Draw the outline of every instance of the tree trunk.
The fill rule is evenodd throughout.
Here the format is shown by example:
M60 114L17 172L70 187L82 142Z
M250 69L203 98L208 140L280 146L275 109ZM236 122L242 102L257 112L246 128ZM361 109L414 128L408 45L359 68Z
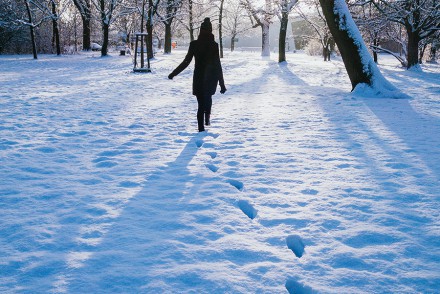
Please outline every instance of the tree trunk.
M171 23L167 23L169 22L165 23L165 38L164 43L165 41L164 48L164 53L167 54L171 53L171 37L172 39L171 32Z
M224 0L221 0L220 6L219 17L219 44L220 54L220 58L223 58L223 50L222 33L222 24L223 10Z
M419 53L419 64L422 64L423 63L423 59L425 52L426 49L428 45L426 42L420 50Z
M265 23L261 26L262 30L262 52L261 56L265 57L269 57L270 55L270 51L269 32L269 24L267 23Z
M285 49L287 31L288 21L288 13L285 11L283 11L282 14L280 30L279 35L279 57L277 61L282 62L286 61L286 47Z
M417 32L412 32L411 28L407 27L408 40L407 49L407 56L408 54L407 61L407 69L408 69L416 65L418 65L419 61L418 54L418 50L420 39L420 38Z
M83 27L83 50L86 51L90 51L91 49L91 22L89 18L82 17Z
M352 91L359 85L359 89L360 93L365 93L376 97L399 98L404 98L408 97L396 88L383 77L377 66L372 59L367 47L364 42L358 29L353 20L346 4L345 0L319 0L321 5L322 10L333 38L330 44L335 41L340 51L346 69L352 85Z
M378 55L376 50L373 50L373 59L376 64L378 63ZM378 41L377 37L374 37L373 40L373 45L377 47L379 42Z
M73 1L79 12L80 13L83 25L83 50L88 52L91 48L91 5L90 1L86 1L82 2L74 0L75 1Z
M331 33L338 47L351 82L353 90L358 84L364 83L372 86L373 82L373 75L372 64L374 64L355 24L349 13L346 3L342 0L320 0L320 3Z
M436 62L436 51L437 51L435 46L434 43L431 43L431 47L430 51L429 62L434 63Z
M52 12L53 16L52 17L53 31L53 35L55 42L56 51L58 56L61 55L61 50L59 33L58 24L58 17L57 15L55 1L52 1Z
M235 49L235 37L237 36L233 35L231 38L231 51L232 53Z
M146 30L148 35L147 38L147 58L150 59L154 58L153 37L153 17L154 13L153 9L154 9L152 0L149 0L149 5L147 17L146 26Z
M29 24L30 30L31 39L33 56L34 59L38 59L37 54L36 45L34 28L33 23L32 15L29 4L28 0L25 0L26 9L27 11Z
M195 40L194 34L194 30L193 7L193 2L192 0L188 0L189 2L189 24L190 40L191 42Z
M101 52L101 56L106 56L108 55L108 51L109 35L109 26L108 24L104 22L103 25L103 42Z
M323 47L323 55L324 61L327 61L328 53L328 48L324 46Z

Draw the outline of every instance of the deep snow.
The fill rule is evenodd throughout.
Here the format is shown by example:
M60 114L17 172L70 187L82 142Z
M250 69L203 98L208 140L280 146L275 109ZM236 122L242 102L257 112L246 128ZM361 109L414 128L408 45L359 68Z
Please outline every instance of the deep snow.
M262 59L258 53L228 53L222 61L228 92L214 96L212 124L207 133L196 133L196 100L191 94L191 69L187 69L171 81L165 77L183 60L185 50L177 50L171 55L160 55L152 62L153 74L132 74L130 56L101 57L97 53L57 57L44 55L35 61L29 56L0 56L0 292L11 293L295 293L436 293L440 287L440 218L439 214L440 168L440 65L423 65L423 72L405 71L390 57L380 56L380 71L396 86L412 99L383 99L355 96L349 92L351 87L341 61L324 62L319 58L297 53L287 55L289 63L279 64L273 59Z

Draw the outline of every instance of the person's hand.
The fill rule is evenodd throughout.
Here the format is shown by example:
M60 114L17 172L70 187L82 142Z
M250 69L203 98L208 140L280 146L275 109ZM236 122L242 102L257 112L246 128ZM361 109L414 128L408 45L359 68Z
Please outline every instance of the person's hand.
M174 76L171 74L169 74L168 77L168 79L172 80Z
M222 86L221 87L220 93L223 94L227 91L226 87L224 85Z

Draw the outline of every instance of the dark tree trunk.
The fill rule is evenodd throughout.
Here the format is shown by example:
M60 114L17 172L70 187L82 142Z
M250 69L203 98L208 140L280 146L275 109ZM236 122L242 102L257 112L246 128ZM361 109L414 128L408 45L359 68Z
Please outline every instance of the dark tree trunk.
M80 13L83 25L83 41L82 39L83 45L83 51L87 51L91 50L91 5L90 1L86 1L82 2L75 0L74 1L74 3Z
M407 69L408 69L416 65L418 65L419 61L418 54L418 50L420 39L420 38L417 32L412 32L411 28L407 28L408 39L407 50L407 56L408 54L407 61Z
M153 40L153 22L152 24L153 13L152 0L149 0L149 8L147 18L146 27L147 35L148 33L147 40L147 57L148 59L152 59L154 57Z
M91 22L89 18L82 17L83 27L83 50L86 51L90 51L91 49Z
M101 50L101 56L107 56L108 54L108 47L109 27L109 21L110 21L107 17L105 13L105 0L100 0L100 6L101 20L103 35L103 42Z
M279 35L279 57L277 61L282 62L286 61L286 50L285 46L286 42L286 38L288 22L288 13L284 11L283 10L282 14L280 30Z
M426 42L420 50L419 53L419 63L421 64L423 63L423 59L425 52L426 49L428 45Z
M165 23L165 40L164 49L164 53L168 54L171 53L171 37L172 39L171 30L171 23L167 23L169 22Z
M338 47L353 88L354 89L358 84L363 83L370 85L372 85L372 74L371 69L367 71L364 71L364 66L370 66L363 62L360 48L362 40L355 40L349 32L350 27L347 27L347 20L345 15L341 15L340 11L334 9L336 0L319 0L325 17L331 33Z
M437 51L435 46L432 42L431 44L431 48L430 51L429 62L434 63L436 62L436 55Z
M189 2L189 24L190 40L191 42L195 40L194 34L194 30L193 7L193 2L192 0L188 0Z
M26 9L27 11L30 30L31 40L32 46L32 50L34 59L38 59L36 46L35 37L35 33L33 23L32 15L29 4L28 0L25 0Z
M378 55L376 50L373 50L373 59L376 64L378 63ZM375 37L373 40L373 45L377 47L379 44L377 43L379 43L377 38Z
M103 23L103 42L101 52L101 56L106 56L108 55L108 51L109 35L109 26L107 23Z
M219 42L220 58L223 58L223 50L222 33L222 24L223 10L224 0L221 0L220 6L219 17Z
M231 38L231 51L232 53L235 49L235 37L237 36L233 35Z
M327 47L323 47L323 55L324 61L328 61L327 60L329 54L328 53L328 48Z
M58 24L58 17L57 15L55 1L52 1L52 11L53 17L52 21L53 27L53 37L55 41L55 45L57 54L58 56L61 55L61 50L59 33Z

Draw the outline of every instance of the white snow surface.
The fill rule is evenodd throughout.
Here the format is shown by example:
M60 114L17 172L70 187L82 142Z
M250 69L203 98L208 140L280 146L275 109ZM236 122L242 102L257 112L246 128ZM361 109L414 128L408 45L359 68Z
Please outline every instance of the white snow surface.
M328 62L300 53L287 55L288 63L277 64L276 57L262 59L258 53L227 53L222 62L228 92L213 96L212 124L206 133L196 133L196 98L191 95L192 69L187 69L171 81L165 77L183 60L186 50L176 50L170 55L159 55L152 62L152 74L133 74L130 56L114 56L103 58L94 53L57 57L44 54L36 61L29 56L0 56L0 293L437 293L440 288L440 65L422 65L423 72L405 71L392 57L380 56L380 68L386 78L411 99L372 99L350 94L351 85L340 60Z

